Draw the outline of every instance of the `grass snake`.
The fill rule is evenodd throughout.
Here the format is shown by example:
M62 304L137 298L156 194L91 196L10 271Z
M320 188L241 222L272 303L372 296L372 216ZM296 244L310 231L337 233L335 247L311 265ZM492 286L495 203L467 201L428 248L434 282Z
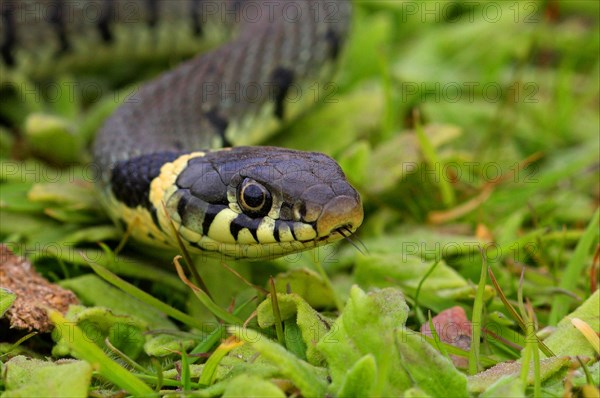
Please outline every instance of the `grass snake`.
M96 184L108 213L138 241L154 245L177 247L170 225L172 221L185 245L193 251L236 258L267 258L307 249L338 240L355 232L363 220L362 202L356 190L350 185L340 167L332 158L320 153L254 145L304 110L314 98L309 94L311 85L328 83L348 32L351 7L347 0L225 1L198 0L186 1L43 1L3 2L0 47L1 66L5 71L22 70L33 78L63 62L77 63L77 56L91 58L108 48L120 48L120 52L136 51L137 47L118 44L132 39L137 25L145 26L146 38L157 49L178 45L178 34L205 39L233 31L228 41L215 49L195 56L141 85L117 108L97 134L93 148L94 161L100 171Z

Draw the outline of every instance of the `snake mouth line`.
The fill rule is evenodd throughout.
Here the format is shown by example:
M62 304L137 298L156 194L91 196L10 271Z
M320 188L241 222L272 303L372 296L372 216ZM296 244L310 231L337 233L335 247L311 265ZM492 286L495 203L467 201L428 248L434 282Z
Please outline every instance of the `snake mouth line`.
M339 234L348 242L360 253L364 255L368 254L369 251L365 244L357 237L351 235L354 235L356 231L352 231L352 224L346 224L336 228L329 234L320 238L313 240L316 244L330 240L335 234Z

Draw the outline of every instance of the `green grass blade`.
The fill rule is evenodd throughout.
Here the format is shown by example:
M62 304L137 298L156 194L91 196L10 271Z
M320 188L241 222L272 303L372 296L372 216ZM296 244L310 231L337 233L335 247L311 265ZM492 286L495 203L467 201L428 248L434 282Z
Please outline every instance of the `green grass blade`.
M467 358L469 357L470 353L467 351L442 341L441 340L437 341L432 337L425 335L422 336L427 342L433 346L438 346L443 347L447 354ZM486 367L490 367L498 364L498 360L496 360L487 356L483 356L479 358L479 362Z
M107 356L102 349L90 341L85 335L81 329L65 319L58 311L49 310L49 317L61 333L69 335L69 338L65 339L78 358L86 361L94 365L99 374L119 387L127 391L134 396L154 396L153 390L141 380Z
M127 293L145 303L161 311L167 315L191 327L194 327L202 330L205 325L200 321L166 304L117 276L105 268L88 260L89 265L93 269L95 273L108 282Z
M474 327L472 329L472 336L469 360L469 374L474 375L479 371L480 341L482 322L482 316L485 287L488 270L488 264L486 259L482 252L482 265L479 283L477 287L476 295L474 303L471 322Z
M489 268L489 272L490 278L494 287L505 307L509 312L515 321L516 321L523 332L527 337L527 327L526 323L516 310L511 304L508 300L497 281L491 268ZM546 346L546 344L542 341L538 338L534 333L534 337L538 340L538 344L540 348L544 353L548 357L552 357L556 355Z
M275 325L276 333L278 341L281 345L285 347L285 338L283 330L283 326L279 307L277 297L277 293L275 288L275 284L272 276L269 281L270 285L271 293L271 302L273 311L273 315L275 320Z
M179 262L180 256L176 256L173 261L179 277L192 291L198 299L215 317L233 325L243 324L243 321L239 318L223 309L214 302L206 292L193 284L186 276Z
M561 279L559 287L567 291L571 291L575 289L578 283L581 279L582 272L586 265L585 259L593 245L598 242L599 229L600 209L596 209L591 221L587 227L566 267ZM568 313L569 307L569 297L562 295L556 295L553 300L549 321L550 325L554 325Z
M444 205L448 208L454 206L456 202L455 193L450 183L448 176L444 175L443 170L442 163L433 146L426 134L418 118L416 118L417 121L415 126L415 130L422 153L429 166L434 168L434 170L439 170L438 178L440 191Z
M244 343L233 337L230 337L221 344L213 353L208 359L204 366L202 373L200 377L199 384L205 386L209 386L213 384L215 379L218 365L225 356L232 350L242 345Z
M435 269L440 262L439 259L430 267L420 280L415 293L414 304L415 313L420 323L422 324L425 322L425 318L420 307L419 302L419 298L421 289L424 283L431 274Z
M539 348L539 341L536 337L527 343L530 344L532 348L533 359L534 373L534 397L538 397L542 396L541 391L541 374ZM532 332L535 333L535 325L533 321L534 319L534 314L533 309L530 303L528 301L529 318L529 322L527 323L531 325Z
M11 291L7 289L3 288L0 287L0 317L4 316L4 314L10 307L17 297L18 296Z
M446 358L451 359L447 351L444 346L440 344L441 340L438 334L432 319L431 315L431 311L429 311L428 314L428 322L431 333L435 343L435 345L439 352L446 357Z
M190 365L187 354L185 350L181 350L181 386L184 391L191 391L191 376Z

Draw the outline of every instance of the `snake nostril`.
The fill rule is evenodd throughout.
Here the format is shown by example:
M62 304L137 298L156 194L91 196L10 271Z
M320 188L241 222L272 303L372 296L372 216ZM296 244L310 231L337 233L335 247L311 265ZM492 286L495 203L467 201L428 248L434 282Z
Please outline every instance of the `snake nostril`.
M348 196L338 196L330 201L324 208L322 214L317 223L317 229L319 236L326 236L335 231L348 231L352 232L358 228L362 222L363 218L363 210L361 200Z

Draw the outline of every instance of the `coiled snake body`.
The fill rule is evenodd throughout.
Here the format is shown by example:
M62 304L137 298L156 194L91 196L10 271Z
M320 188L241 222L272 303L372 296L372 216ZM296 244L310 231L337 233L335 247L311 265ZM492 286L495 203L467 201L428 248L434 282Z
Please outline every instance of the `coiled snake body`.
M196 57L144 84L117 109L98 133L93 150L95 161L102 172L97 185L110 215L131 232L137 240L156 245L177 246L171 227L172 222L185 245L192 250L238 258L266 258L306 249L337 240L355 231L362 222L363 212L360 197L334 160L324 154L280 148L251 146L306 107L311 98L307 93L310 84L327 82L347 33L351 5L345 0L236 1L146 1L67 1L25 2L2 7L2 68L29 68L34 76L37 62L27 62L29 40L26 30L32 28L19 9L33 5L48 7L45 16L36 21L57 44L47 57L77 52L77 35L92 30L98 46L111 45L119 36L127 36L127 24L123 22L127 4L136 5L137 18L134 22L157 26L163 16L173 17L175 8L187 24L174 20L193 35L207 35L223 26L237 31L235 38L217 49ZM93 6L97 9L96 18L85 23L78 21L78 15ZM285 101L291 90L295 90L295 101Z

